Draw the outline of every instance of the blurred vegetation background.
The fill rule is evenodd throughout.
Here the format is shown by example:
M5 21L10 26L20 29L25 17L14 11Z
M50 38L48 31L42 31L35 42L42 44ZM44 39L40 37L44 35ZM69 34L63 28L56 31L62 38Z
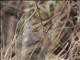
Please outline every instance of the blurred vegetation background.
M13 0L15 1L7 0L3 0L5 1L0 1L0 49L1 47L0 52L1 53L0 60L80 60L80 1L78 0L44 0L46 1L38 0L40 1L36 0L31 1L27 0Z

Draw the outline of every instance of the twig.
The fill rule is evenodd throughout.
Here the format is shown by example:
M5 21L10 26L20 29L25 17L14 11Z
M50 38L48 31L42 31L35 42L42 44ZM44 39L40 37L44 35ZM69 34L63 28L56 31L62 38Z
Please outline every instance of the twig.
M35 45L32 51L28 60L31 60L31 58L37 47L37 45Z
M65 50L69 43L68 42L65 46L57 56L59 57L64 50Z

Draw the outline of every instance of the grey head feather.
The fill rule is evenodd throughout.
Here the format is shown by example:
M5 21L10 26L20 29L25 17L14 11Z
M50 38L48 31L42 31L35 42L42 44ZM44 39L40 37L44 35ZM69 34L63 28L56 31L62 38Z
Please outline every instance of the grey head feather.
M39 36L38 32L32 32L32 24L31 23L27 23L24 27L24 30L22 36L23 40L22 41L22 45L28 46L31 45L35 44L38 40L39 42Z

